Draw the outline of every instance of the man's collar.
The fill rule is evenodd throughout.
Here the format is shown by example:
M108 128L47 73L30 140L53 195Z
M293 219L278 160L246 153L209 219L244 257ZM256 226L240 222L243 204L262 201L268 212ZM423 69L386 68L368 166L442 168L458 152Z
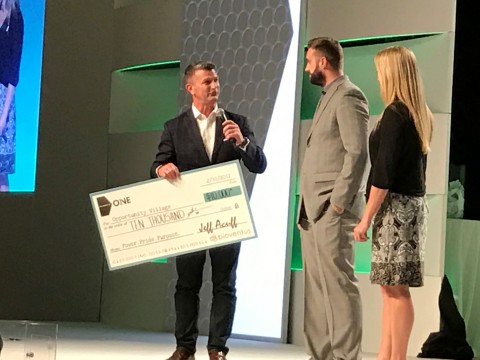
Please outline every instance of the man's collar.
M192 104L192 111L195 119L198 119L200 115L201 115L206 118L207 117L206 115L201 113L195 106L195 105ZM215 106L212 112L215 115L218 110L218 104L215 104Z
M345 75L340 75L323 88L323 89L322 93L325 94L328 90L328 89L332 87L333 85L334 84L344 80L345 79Z

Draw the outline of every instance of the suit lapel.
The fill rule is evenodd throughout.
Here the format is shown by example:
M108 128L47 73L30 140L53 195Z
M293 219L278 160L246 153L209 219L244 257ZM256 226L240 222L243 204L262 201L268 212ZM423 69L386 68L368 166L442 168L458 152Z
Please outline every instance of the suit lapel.
M329 91L321 97L317 106L316 110L314 114L312 123L309 134L307 138L307 144L309 143L313 130L318 123L320 119L322 113L330 101L340 85L344 82L342 81L341 81L336 84L332 84L335 86L333 88L329 89Z

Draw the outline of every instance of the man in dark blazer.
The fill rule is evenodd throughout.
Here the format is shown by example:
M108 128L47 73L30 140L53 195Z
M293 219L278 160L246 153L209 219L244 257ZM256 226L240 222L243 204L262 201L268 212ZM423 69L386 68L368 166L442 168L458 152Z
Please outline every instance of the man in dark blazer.
M262 174L266 169L267 161L262 149L256 144L254 136L244 116L219 109L217 103L220 89L219 80L213 63L201 61L190 64L185 70L185 87L192 98L192 107L175 118L165 123L155 160L151 167L151 178L160 177L173 180L180 176L181 172L237 159L242 161L249 171ZM210 318L210 327L207 348L210 360L225 360L228 349L226 343L231 334L236 304L236 271L241 242L176 257L177 280L175 296L175 308L176 314L175 333L177 348L168 360L194 360L198 330L199 291L202 285L203 268L208 251L211 260L212 270L213 295Z

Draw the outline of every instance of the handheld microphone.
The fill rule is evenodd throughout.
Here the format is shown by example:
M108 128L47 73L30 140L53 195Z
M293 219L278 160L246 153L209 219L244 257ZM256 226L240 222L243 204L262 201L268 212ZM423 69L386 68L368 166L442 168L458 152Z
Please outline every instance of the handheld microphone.
M220 119L222 123L228 120L225 112L223 108L218 108L217 111L216 116ZM225 139L224 137L223 141L227 141L231 143L235 143L235 139Z
M225 112L223 108L218 108L217 111L217 115L222 121L222 123L227 120L227 118Z

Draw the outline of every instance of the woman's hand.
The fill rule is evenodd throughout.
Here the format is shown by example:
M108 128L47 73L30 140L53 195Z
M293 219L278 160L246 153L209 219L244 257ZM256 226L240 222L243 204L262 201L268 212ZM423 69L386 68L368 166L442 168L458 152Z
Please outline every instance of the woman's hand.
M368 228L371 227L369 223L363 220L354 228L354 239L355 241L364 242L368 240L367 233Z

